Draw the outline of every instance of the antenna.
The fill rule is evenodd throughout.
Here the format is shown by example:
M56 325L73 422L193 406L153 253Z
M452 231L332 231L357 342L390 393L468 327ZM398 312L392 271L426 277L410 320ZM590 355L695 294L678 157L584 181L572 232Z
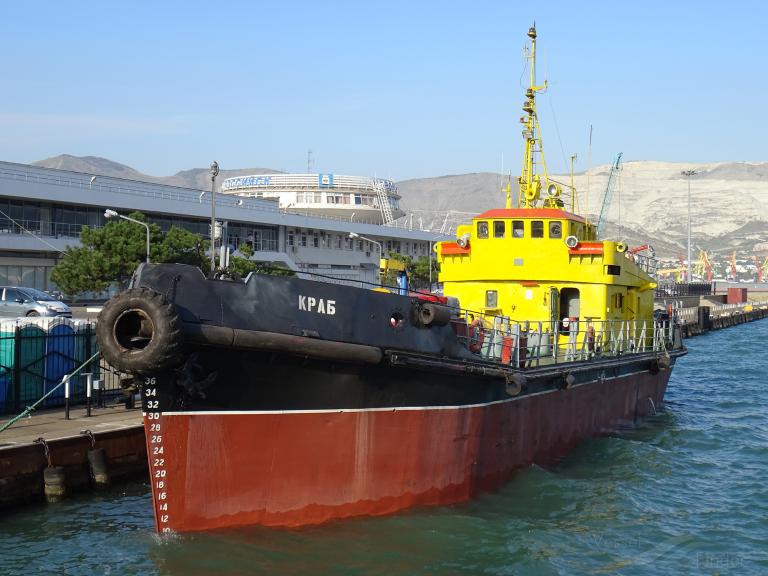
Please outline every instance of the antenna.
M591 192L591 176L592 154L592 137L593 127L590 123L589 133L588 154L587 181L587 189L585 205L585 215L588 220L589 218L589 200Z
M312 155L312 150L308 148L307 155L307 172L308 174L312 173L312 162L313 164Z

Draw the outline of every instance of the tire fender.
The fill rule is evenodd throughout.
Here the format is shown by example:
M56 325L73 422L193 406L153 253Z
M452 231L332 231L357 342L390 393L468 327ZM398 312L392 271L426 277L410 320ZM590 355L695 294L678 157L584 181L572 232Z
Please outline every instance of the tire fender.
M162 294L147 288L128 289L107 302L99 315L96 332L98 344L104 358L110 365L118 370L131 373L151 373L175 367L182 362L184 342L177 310Z

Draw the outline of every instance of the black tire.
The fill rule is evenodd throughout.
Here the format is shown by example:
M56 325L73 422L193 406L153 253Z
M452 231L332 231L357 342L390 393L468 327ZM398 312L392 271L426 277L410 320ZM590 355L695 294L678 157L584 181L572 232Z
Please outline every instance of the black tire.
M176 366L183 360L183 352L184 343L177 311L174 305L168 302L162 294L146 288L126 290L107 302L99 315L96 332L98 344L104 358L110 365L118 370L131 373L152 373L165 370Z
M37 317L41 315L37 312L38 311L33 310L31 311L30 311L25 315L28 317Z

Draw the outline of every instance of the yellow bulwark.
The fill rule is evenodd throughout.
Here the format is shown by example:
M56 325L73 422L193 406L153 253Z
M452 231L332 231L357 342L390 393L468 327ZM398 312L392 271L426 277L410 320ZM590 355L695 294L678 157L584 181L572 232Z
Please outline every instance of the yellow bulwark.
M473 218L472 223L458 227L456 241L438 243L435 248L440 266L440 278L445 296L458 297L461 308L479 313L485 326L492 326L500 318L519 323L526 322L540 323L541 330L563 335L575 329L584 333L591 325L608 321L632 321L652 323L654 278L649 274L656 260L643 253L649 246L630 251L620 242L596 239L594 226L583 217L567 210L561 195L563 185L548 178L545 168L542 175L536 173L536 155L543 161L535 103L536 92L542 88L535 85L534 63L536 31L532 27L528 34L532 42L530 54L531 78L523 109L528 114L521 119L525 148L523 170L519 179L520 191L517 209L510 206L509 194L506 208L490 210Z

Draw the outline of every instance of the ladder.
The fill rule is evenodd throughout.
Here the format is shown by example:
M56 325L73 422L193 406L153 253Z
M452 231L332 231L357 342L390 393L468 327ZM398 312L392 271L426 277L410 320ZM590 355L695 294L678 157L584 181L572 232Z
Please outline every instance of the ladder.
M388 194L386 188L385 181L374 179L373 184L378 198L380 210L382 215L382 225L389 225L393 220L393 214Z

